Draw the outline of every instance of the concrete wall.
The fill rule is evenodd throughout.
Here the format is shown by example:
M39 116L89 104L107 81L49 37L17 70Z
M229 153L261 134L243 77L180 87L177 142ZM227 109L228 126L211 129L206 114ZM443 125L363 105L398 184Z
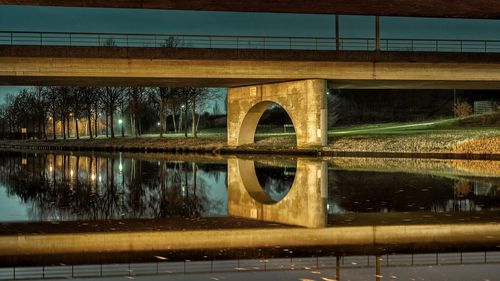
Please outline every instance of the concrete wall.
M279 83L233 88L229 89L228 94L228 146L236 146L253 143L254 142L255 130L262 115L269 107L273 102L283 107L290 117L295 129L297 140L297 147L319 146L327 144L327 117L326 94L326 80L307 80Z
M327 212L326 208L327 198L327 179L328 175L326 162L308 159L298 159L295 178L289 193L280 202L274 202L263 190L258 181L256 174L253 160L247 160L236 158L232 158L228 160L228 214L231 216L240 217L271 222L315 228L320 227L325 227L327 222Z

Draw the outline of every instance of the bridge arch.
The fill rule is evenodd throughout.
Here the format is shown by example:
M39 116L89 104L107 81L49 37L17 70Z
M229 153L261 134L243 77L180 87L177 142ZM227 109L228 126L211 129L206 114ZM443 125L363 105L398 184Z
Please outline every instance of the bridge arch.
M292 121L296 134L297 147L323 146L327 144L327 119L326 96L326 81L318 79L316 80L307 80L259 85L234 88L230 88L228 92L228 145L234 147L246 144L254 143L255 133L258 123L263 114L270 104L274 103L280 105L287 113Z
M269 108L272 105L277 105L284 109L284 110L290 118L293 126L295 127L294 121L297 117L294 118L285 107L281 104L268 100L258 102L252 107L248 111L242 121L238 137L238 145L241 145L254 143L255 139L255 136L258 124L264 114Z

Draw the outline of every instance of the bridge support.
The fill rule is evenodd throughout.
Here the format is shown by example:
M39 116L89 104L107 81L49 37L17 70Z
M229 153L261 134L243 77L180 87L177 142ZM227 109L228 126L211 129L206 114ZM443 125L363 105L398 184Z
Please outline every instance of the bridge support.
M257 126L262 115L268 108L271 104L275 103L283 107L290 117L295 129L298 148L327 145L327 114L326 95L327 85L326 80L315 79L313 80L306 80L250 86L234 88L230 88L228 92L228 118L227 122L228 132L228 145L233 147L241 145L253 143Z
M328 191L327 187L328 177L327 163L322 161L298 158L297 163L295 177L294 181L287 195L280 201L274 202L261 186L258 180L255 169L255 161L251 160L235 158L230 158L228 161L228 214L231 216L284 224L314 228L325 227L327 223L327 201Z

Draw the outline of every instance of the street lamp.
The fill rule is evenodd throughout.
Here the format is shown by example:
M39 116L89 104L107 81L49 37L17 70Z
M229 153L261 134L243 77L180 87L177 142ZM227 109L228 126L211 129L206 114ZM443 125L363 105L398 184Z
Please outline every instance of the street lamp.
M121 119L119 119L118 122L120 124L122 137L124 137L124 131L123 120Z

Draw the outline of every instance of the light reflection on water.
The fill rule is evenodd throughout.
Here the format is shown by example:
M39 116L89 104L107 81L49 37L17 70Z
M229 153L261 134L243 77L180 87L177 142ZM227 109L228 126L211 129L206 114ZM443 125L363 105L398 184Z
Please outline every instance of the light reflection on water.
M123 154L91 155L9 153L0 158L0 198L3 211L0 215L0 221L42 221L133 219L151 218L228 216L228 197L227 164L224 159L189 161L170 160L144 155L136 158ZM464 212L500 209L500 177L458 176L454 177L404 172L358 171L360 170L328 169L328 191L326 207L328 215L361 213L422 212ZM283 200L289 193L295 178L296 167L293 161L275 162L256 162L255 172L262 188L275 203Z
M419 266L418 258L429 257L433 266L467 264L465 260L470 257L495 264L499 263L497 230L488 227L500 223L500 172L496 172L497 163L454 163L447 165L431 162L421 168L414 163L395 169L389 166L385 169L359 166L359 159L350 163L348 159L338 161L311 159L253 159L135 154L89 154L9 153L0 155L0 237L13 237L10 242L40 253L28 258L21 256L15 248L12 256L7 255L0 258L0 275L11 279L12 269L3 266L59 264L52 270L74 272L65 263L113 263L135 260L151 262L159 256L169 256L172 260L197 259L213 272L214 260L239 258L233 261L221 261L221 265L235 262L238 273L251 258L260 258L250 271L271 270L274 262L278 270L307 270L314 274L321 268L321 262L330 259L321 271L334 267L334 261L342 261L334 272L355 276L367 276L376 280L381 267L386 276L404 277L410 270L395 271L398 265ZM103 228L104 234L117 235L131 231L122 225L131 226L149 220L149 228L144 232L145 240L151 232L162 231L167 235L179 229L199 229L209 237L216 230L227 228L266 237L257 248L247 249L250 238L221 238L220 243L235 246L216 249L196 249L193 253L186 250L165 250L126 252L130 246L113 240L107 246L117 252L102 253L66 254L64 246L49 235L40 234L57 252L45 252L27 239L18 239L17 234L32 231L46 233L71 230L72 241L85 241L91 227ZM392 225L416 230L415 238L428 241L408 240L401 232L392 230ZM328 234L324 244L298 245L294 241L324 239L324 233ZM443 266L428 276L423 273L412 274L417 278L448 274ZM386 268L381 263L374 269L375 255L391 254L383 257ZM447 224L445 233L432 231L441 223ZM294 242L284 249L279 245L284 241L276 236ZM499 276L498 269L482 274L487 277ZM465 223L476 223L472 228L480 232L461 234L472 230ZM142 264L148 268L158 268L158 262ZM435 235L431 238L421 231L426 228ZM20 268L18 274L30 272L31 268ZM355 235L352 243L350 230L357 226ZM189 243L204 243L202 236ZM188 268L185 263L178 263L183 272ZM97 275L101 274L103 266L96 265ZM175 262L163 264L171 270ZM448 275L455 278L462 276L453 272ZM296 232L306 236L296 240ZM375 230L364 228L368 226L380 226ZM308 261L302 269L300 259ZM282 265L276 258L285 258ZM395 265L388 266L389 257ZM164 229L157 225L165 222ZM460 242L447 242L450 238ZM448 166L458 166L450 171ZM50 274L50 267L43 274ZM340 229L347 233L335 233ZM450 236L447 232L460 234ZM119 268L128 268L124 263Z

